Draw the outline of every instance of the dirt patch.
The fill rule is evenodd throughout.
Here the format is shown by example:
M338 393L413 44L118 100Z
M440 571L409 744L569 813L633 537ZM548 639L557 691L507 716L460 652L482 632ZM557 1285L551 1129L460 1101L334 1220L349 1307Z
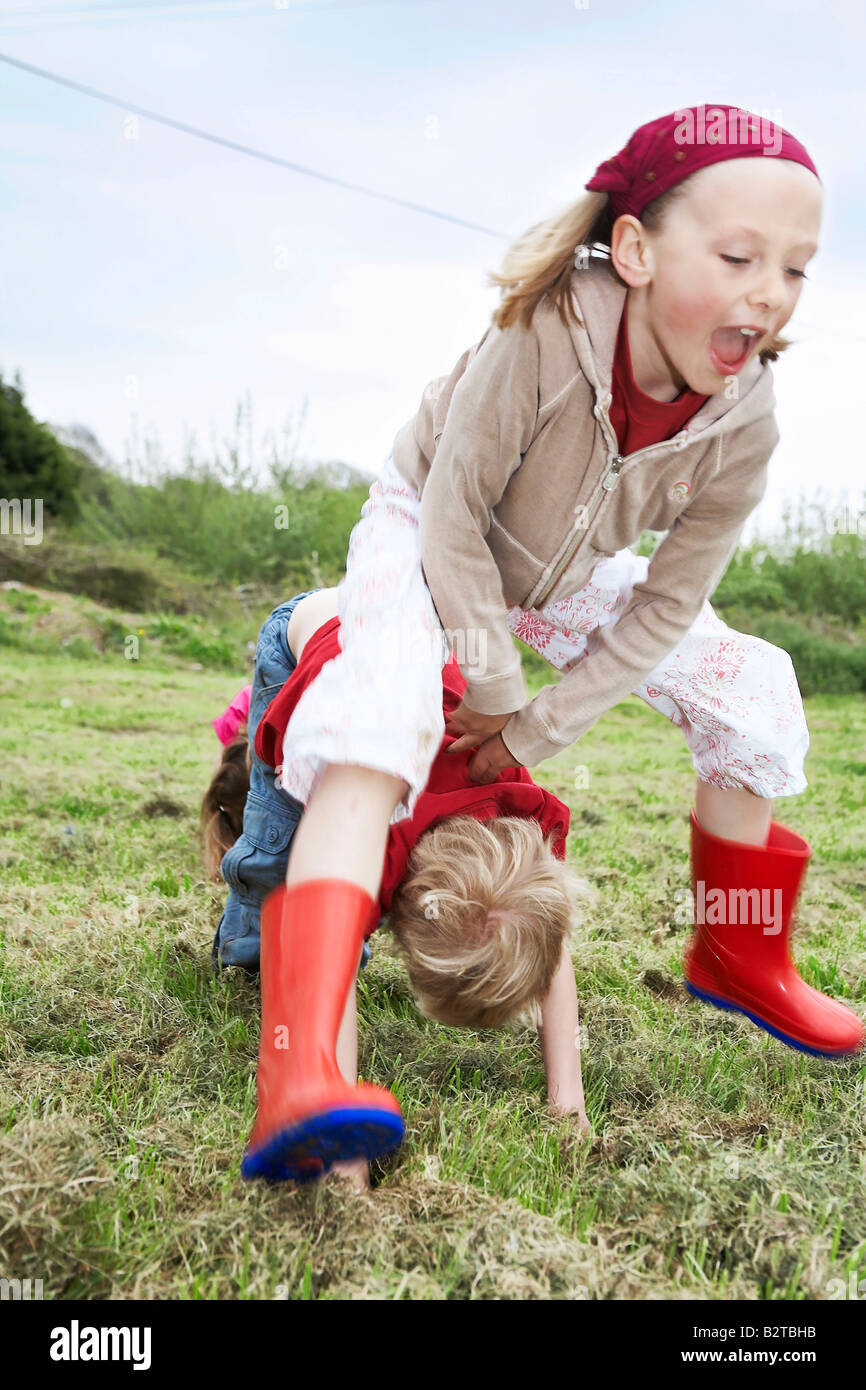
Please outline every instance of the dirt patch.
M149 818L163 817L178 818L188 815L186 807L165 797L157 797L145 804L141 809L141 814Z
M659 970L653 969L646 969L640 977L640 982L655 995L671 1001L682 1002L684 994L683 985L677 982L670 976Z

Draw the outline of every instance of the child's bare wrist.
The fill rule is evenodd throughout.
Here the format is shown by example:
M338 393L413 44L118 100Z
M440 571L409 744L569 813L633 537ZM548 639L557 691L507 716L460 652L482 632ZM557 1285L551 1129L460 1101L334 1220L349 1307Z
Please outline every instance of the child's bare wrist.
M583 1094L578 1091L572 1091L566 1088L549 1089L547 1098L549 1106L555 1111L562 1114L573 1113L583 1114L585 1105Z

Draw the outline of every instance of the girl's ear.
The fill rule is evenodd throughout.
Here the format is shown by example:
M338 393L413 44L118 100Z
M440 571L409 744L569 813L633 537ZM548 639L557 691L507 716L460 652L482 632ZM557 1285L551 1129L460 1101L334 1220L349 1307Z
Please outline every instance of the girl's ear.
M611 262L621 279L630 287L639 288L651 281L652 258L645 229L637 218L625 214L616 219L611 232Z

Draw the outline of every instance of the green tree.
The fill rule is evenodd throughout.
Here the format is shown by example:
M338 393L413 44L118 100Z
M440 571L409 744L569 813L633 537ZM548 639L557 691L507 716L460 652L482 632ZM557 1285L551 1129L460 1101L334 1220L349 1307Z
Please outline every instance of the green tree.
M73 520L80 514L77 490L81 469L71 457L66 447L57 440L47 427L34 419L25 405L20 377L17 373L14 385L4 382L0 373L0 494L5 498L41 498L46 511L68 520Z

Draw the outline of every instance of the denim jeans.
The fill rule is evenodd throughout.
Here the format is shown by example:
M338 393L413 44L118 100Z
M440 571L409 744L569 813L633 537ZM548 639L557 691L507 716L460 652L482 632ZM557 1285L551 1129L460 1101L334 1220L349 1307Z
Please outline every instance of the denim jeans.
M222 858L220 870L230 892L214 938L212 953L215 966L239 966L252 973L259 969L260 911L265 896L285 881L292 838L305 806L276 785L275 771L256 756L254 746L256 730L265 711L296 667L296 660L286 640L287 622L299 600L318 589L303 592L273 610L262 626L258 638L248 720L248 732L251 758L250 785L245 804L242 835ZM369 959L369 945L365 943L361 966Z

